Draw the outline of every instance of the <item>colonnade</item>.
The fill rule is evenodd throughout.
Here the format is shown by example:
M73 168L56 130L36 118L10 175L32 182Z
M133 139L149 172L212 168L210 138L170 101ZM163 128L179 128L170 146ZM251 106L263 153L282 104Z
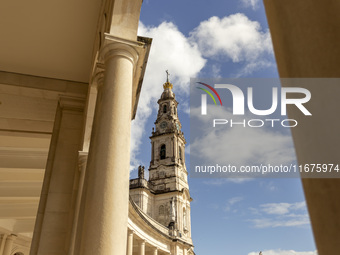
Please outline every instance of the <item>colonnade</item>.
M134 231L129 229L128 231L127 246L127 255L161 255L170 254L170 252L160 251L160 249L159 248L154 246L146 240L144 239L140 239L140 238ZM148 244L148 250L146 247ZM134 248L135 245L135 250Z
M3 234L1 239L0 248L0 255L11 255L11 253L13 245L14 240L18 237L17 236L12 234L8 235L7 234Z

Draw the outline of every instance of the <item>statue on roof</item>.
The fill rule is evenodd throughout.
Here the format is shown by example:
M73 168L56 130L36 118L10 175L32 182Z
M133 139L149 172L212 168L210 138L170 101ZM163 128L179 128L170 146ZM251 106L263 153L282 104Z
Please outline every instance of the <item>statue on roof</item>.
M138 168L138 178L140 179L144 179L144 166L141 166L141 164Z

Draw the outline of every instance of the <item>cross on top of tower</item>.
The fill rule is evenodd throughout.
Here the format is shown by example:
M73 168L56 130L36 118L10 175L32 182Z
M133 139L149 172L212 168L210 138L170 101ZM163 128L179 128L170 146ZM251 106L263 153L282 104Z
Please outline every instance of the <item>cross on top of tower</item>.
M173 84L169 82L169 78L170 74L168 70L166 70L167 78L166 84L165 82L163 85L164 90L168 88L172 89L173 88Z
M170 74L168 71L169 70L166 70L167 78L167 82L169 82L169 78Z

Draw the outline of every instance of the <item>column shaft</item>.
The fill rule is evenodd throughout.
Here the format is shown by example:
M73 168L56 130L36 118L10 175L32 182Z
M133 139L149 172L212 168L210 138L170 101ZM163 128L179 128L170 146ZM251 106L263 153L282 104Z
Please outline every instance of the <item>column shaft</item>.
M85 184L87 188L85 196L85 212L83 230L83 237L81 243L81 255L102 255L106 254L125 255L127 246L127 233L129 182L130 144L131 111L132 97L133 66L134 60L132 54L129 50L123 47L123 49L116 48L105 55L105 72L102 84L98 88L98 94L92 132L85 179Z
M158 255L158 249L156 247L153 251L153 255Z
M145 255L145 241L142 241L140 244L139 249L140 247L139 251L139 255Z
M3 252L3 255L11 255L11 252L14 240L16 239L16 236L15 235L11 235L7 237Z
M4 254L3 253L3 250L6 242L7 236L7 234L3 234L1 238L0 253L0 255Z
M133 253L133 231L129 231L128 236L127 252L127 255L132 255Z

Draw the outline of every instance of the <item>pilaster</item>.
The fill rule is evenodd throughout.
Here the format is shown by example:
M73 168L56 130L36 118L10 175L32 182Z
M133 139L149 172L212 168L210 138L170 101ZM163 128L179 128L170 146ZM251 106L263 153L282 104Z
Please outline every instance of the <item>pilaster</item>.
M60 254L66 254L64 247L68 247L72 230L73 202L73 198L75 194L74 183L78 181L79 176L78 169L78 152L81 145L81 137L83 125L83 116L84 100L80 98L66 97L60 97L58 105L47 163L41 195L31 248L30 255L43 254L51 254L57 252Z

